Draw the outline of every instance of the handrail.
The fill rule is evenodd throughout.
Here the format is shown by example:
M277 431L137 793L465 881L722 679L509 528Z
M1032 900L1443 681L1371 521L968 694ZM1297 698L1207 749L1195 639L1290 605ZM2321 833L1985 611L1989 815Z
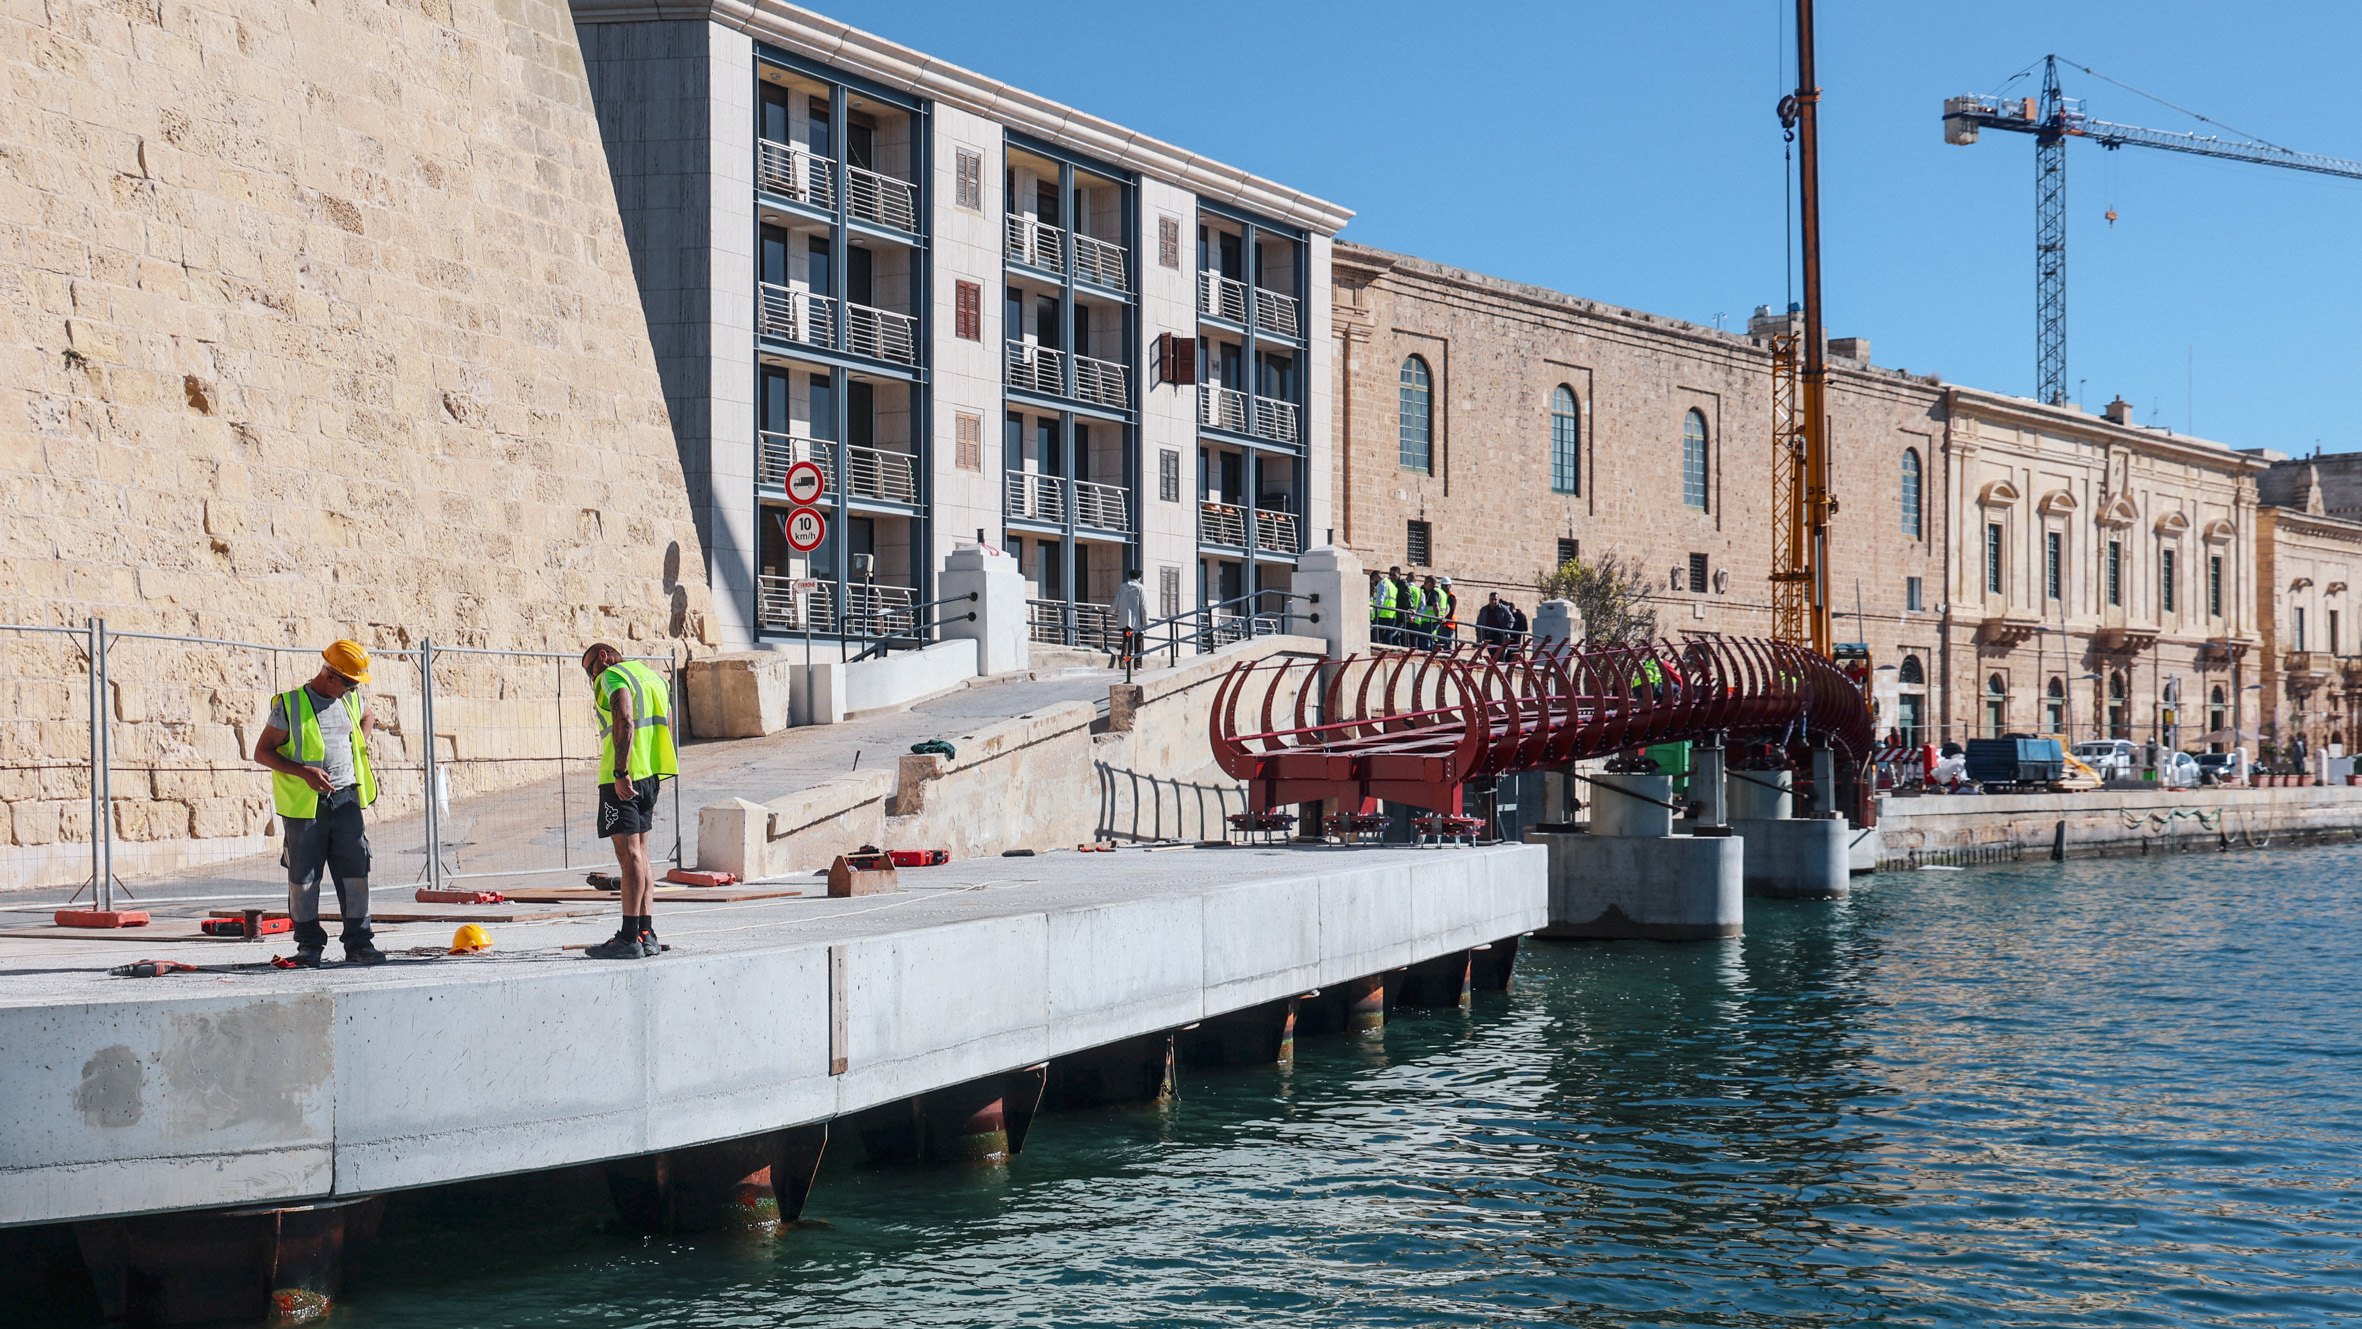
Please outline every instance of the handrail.
M800 144L777 142L765 139L758 142L757 185L759 189L824 209L834 207L834 159L817 154Z
M1075 277L1112 290L1128 290L1128 271L1125 251L1121 245L1073 231L1071 238L1074 255Z
M975 621L979 613L973 609L964 615L945 616L939 613L930 617L926 611L954 603L979 601L981 593L972 591L905 606L903 610L910 615L911 631L873 634L859 638L871 643L851 656L847 663L888 656L896 640L908 639L916 643L912 649L924 648L927 631L930 627L939 630L945 623ZM848 642L856 639L853 634L839 633L841 640Z
M848 210L853 216L908 232L917 232L915 184L875 171L849 165L846 170L848 186Z

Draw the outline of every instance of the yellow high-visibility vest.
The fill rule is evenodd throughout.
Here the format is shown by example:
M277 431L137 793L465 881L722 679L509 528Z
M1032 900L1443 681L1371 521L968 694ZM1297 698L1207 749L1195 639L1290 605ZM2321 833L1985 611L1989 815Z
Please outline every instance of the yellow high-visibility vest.
M276 749L279 755L308 767L325 769L325 743L308 691L300 687L279 697L280 710L290 723L287 740ZM272 784L275 809L281 816L308 819L317 815L319 792L299 777L274 770ZM348 691L341 699L351 721L350 738L361 804L365 807L374 802L377 790L364 739L362 725L363 712L358 694Z
M628 691L632 699L633 731L626 769L632 781L655 775L674 775L678 773L676 749L670 726L670 692L665 680L641 662L624 661L601 673L594 687L594 702L598 716L601 746L598 776L603 783L616 779L617 765L613 742L611 695L617 691Z

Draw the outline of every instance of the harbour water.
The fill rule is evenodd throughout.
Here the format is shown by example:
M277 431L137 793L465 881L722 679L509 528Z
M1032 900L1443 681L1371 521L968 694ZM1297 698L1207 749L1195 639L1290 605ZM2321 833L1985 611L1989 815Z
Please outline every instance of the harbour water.
M1839 905L1750 901L1745 939L1710 944L1527 944L1515 990L1462 1013L1400 1013L1380 1041L1307 1037L1289 1069L1188 1071L1172 1106L1044 1117L1012 1166L973 1172L831 1166L803 1227L769 1238L638 1239L611 1231L595 1206L397 1208L336 1315L350 1329L534 1326L1369 1325L2171 1325L2336 1323L2362 1320L2362 1102L2360 849L2304 849L1880 875Z

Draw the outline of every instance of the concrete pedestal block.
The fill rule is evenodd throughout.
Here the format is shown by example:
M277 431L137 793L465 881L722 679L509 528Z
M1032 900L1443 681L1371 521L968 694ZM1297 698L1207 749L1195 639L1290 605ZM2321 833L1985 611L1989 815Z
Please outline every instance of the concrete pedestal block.
M1324 640L1328 659L1339 660L1368 651L1369 643L1368 585L1362 565L1355 553L1340 547L1322 544L1302 553L1290 584L1294 593L1319 597L1304 610L1318 620L1296 630Z
M1728 771L1726 786L1728 817L1731 821L1788 819L1793 813L1793 771Z
M1672 802L1672 777L1661 775L1604 774L1593 777L1590 830L1593 836L1662 837L1672 834L1673 809L1664 805Z
M1742 932L1742 842L1736 838L1672 836L1649 838L1537 832L1529 832L1527 842L1545 845L1549 852L1550 922L1538 935L1561 938L1692 940L1739 936Z
M968 544L952 551L938 576L938 594L950 599L975 593L975 601L947 603L940 608L944 639L972 638L978 641L976 671L981 677L1025 669L1029 665L1031 640L1028 620L1027 585L1015 558L999 550ZM972 610L974 619L964 617Z
M746 651L691 661L686 671L687 713L694 738L734 738L759 737L778 732L793 723L792 702L794 676L799 666L783 653Z
M1733 820L1732 835L1746 842L1744 885L1746 895L1768 898L1832 899L1845 897L1849 891L1849 826L1842 819Z

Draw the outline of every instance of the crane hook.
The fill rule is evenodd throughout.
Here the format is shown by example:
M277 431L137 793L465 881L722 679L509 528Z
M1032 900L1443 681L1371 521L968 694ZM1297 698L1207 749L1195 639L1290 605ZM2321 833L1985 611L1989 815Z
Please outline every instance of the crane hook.
M1794 93L1782 96L1776 107L1776 112L1784 131L1784 137L1791 142L1795 136L1795 130L1800 118L1800 101Z

